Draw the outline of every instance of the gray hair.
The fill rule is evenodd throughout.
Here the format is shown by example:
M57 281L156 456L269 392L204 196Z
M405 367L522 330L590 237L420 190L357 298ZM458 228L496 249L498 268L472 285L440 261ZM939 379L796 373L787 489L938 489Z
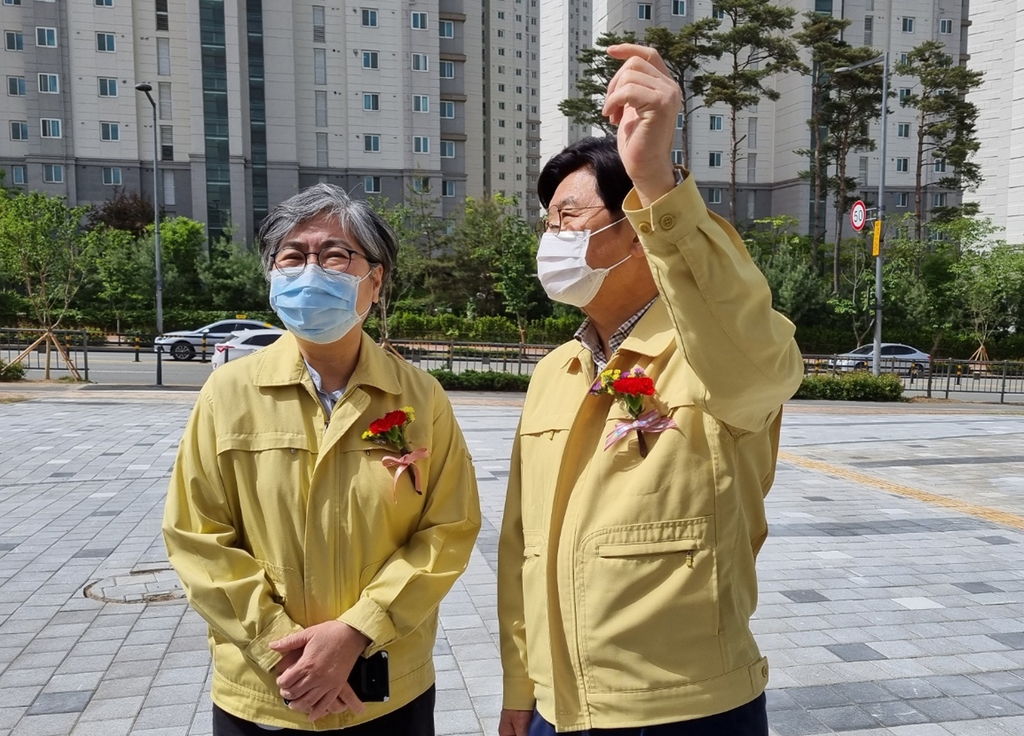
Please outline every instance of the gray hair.
M395 268L399 246L395 232L372 208L366 201L353 199L340 187L326 183L318 183L294 195L276 206L262 222L258 235L260 255L265 272L269 275L273 268L274 255L280 244L297 226L325 215L335 217L339 225L364 249L371 264L380 264L383 269L383 283L387 284Z

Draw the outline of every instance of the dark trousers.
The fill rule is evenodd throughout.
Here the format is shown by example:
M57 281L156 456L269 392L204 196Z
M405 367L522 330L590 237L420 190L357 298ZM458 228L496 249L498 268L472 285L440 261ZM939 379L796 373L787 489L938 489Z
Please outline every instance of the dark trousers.
M763 694L751 702L736 709L712 716L691 720L653 726L607 729L592 729L573 733L573 736L768 736L768 726L766 710L766 698ZM553 726L541 717L535 709L530 727L528 736L555 736L556 732Z
M434 724L435 688L433 684L427 691L399 709L368 722L342 729L327 731L322 733L343 733L347 736L434 736ZM242 719L228 713L213 705L213 736L308 736L310 731L295 729L267 730L254 723Z

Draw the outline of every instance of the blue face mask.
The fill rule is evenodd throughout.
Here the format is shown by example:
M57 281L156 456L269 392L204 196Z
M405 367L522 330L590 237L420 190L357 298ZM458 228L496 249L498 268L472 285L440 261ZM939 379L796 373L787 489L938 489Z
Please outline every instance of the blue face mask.
M270 290L270 304L288 330L303 340L320 344L333 343L346 335L369 313L369 308L362 314L357 313L357 300L360 283L370 275L358 278L349 274L326 270L317 265L309 265L304 268L279 268L271 271Z

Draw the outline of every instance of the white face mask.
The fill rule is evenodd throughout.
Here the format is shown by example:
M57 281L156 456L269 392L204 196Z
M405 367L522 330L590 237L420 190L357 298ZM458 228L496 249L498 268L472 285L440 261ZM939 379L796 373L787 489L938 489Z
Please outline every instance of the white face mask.
M593 300L609 272L629 259L629 255L610 267L595 269L587 265L586 256L591 237L624 221L625 217L595 231L561 231L557 233L545 233L541 236L537 257L538 277L546 293L552 300L582 308Z

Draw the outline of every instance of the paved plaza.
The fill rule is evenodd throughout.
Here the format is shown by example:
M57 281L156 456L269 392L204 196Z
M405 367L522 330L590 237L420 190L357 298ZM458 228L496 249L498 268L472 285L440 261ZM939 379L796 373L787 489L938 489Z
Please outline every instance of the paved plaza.
M771 665L769 700L771 728L777 736L845 733L910 736L1024 735L1024 409L920 403L886 407L795 403L787 407L778 477L767 502L771 534L759 558L761 596L754 627ZM32 400L0 404L0 736L164 734L210 734L209 665L204 622L187 608L167 563L159 530L164 495L179 436L195 396L192 392L123 392L61 389L25 392ZM437 725L439 734L496 734L501 682L496 639L496 553L510 449L519 411L516 397L455 396L456 410L478 467L484 523L468 570L442 605L440 638L436 650L438 681Z

